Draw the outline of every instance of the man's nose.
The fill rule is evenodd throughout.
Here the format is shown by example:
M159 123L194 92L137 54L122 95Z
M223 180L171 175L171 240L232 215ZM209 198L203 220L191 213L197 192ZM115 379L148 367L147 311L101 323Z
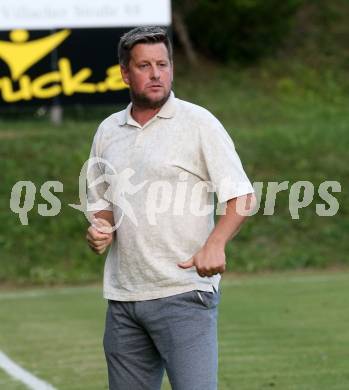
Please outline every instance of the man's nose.
M159 79L160 77L160 73L158 67L156 65L152 65L151 72L151 79Z

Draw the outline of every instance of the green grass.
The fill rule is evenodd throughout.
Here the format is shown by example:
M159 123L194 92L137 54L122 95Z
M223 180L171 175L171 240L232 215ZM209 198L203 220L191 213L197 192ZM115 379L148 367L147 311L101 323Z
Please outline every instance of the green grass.
M340 264L348 264L349 241L342 238L349 227L349 203L346 185L349 180L349 171L347 162L347 147L349 143L349 101L346 79L329 70L318 71L295 64L276 63L262 64L257 68L242 70L232 66L220 66L204 63L195 70L188 70L180 59L177 63L175 90L177 96L207 107L221 120L232 137L251 181L289 181L290 185L299 180L310 180L315 186L315 198L309 207L300 210L300 220L292 220L288 208L289 191L284 191L277 196L275 214L271 216L263 216L264 199L259 213L248 221L232 244L227 246L228 268L235 271L250 272L268 269L322 268ZM82 214L70 208L68 203L78 203L78 176L82 165L88 156L93 135L98 124L115 107L101 107L93 109L70 110L61 128L52 126L46 117L35 117L28 114L18 115L3 115L0 124L1 179L0 184L0 235L1 255L0 282L49 284L60 283L83 283L101 280L104 260L91 254L84 241L87 222ZM28 213L29 226L22 226L17 215L8 208L11 189L18 180L31 180L38 186L34 209ZM45 203L39 193L40 187L46 180L58 180L64 184L64 192L57 194L62 203L61 213L55 217L38 216L37 203ZM323 203L317 194L318 185L325 180L340 181L343 191L334 195L341 205L338 214L332 217L319 217L315 211L316 203Z
M349 292L349 273L347 269L340 272L294 272L247 276L228 275L223 279L219 321L219 347L220 355L219 390L259 390L273 388L285 390L345 390L349 388L349 344L347 299ZM25 289L0 292L0 349L28 370L61 390L107 390L105 365L102 347L105 307L99 287L77 287L79 288ZM25 388L11 379L0 370L0 387L7 390L24 390ZM162 389L170 389L166 381Z

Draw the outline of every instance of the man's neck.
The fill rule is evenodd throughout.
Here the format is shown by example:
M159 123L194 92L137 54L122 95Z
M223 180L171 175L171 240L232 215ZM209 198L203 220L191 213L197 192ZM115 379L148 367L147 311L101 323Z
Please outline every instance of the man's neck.
M152 109L150 108L139 107L133 104L131 110L131 114L135 121L141 125L142 126L145 124L152 118L160 111L161 107Z

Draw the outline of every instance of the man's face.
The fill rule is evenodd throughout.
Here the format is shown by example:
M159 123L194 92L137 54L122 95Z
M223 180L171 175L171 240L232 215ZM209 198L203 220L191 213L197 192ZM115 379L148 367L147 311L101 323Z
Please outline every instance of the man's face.
M139 43L132 48L128 67L121 67L122 76L125 83L129 85L132 102L139 107L150 108L159 108L165 103L171 91L173 76L173 68L168 56L168 51L164 43L148 44Z

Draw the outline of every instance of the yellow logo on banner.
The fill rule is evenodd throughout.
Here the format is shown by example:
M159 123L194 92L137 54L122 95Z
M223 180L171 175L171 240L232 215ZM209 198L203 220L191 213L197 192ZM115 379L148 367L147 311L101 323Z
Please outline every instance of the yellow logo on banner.
M98 83L91 83L86 80L93 74L92 69L86 67L73 74L70 60L67 58L62 58L58 60L58 70L44 74L32 80L29 76L24 74L26 70L39 61L63 42L72 33L68 30L64 30L40 39L29 41L29 33L25 30L15 30L10 33L10 41L0 41L0 58L6 62L10 71L11 77L0 77L0 89L1 95L4 101L9 103L24 100L28 101L34 98L41 99L48 99L62 94L70 96L76 93L84 93L91 94L119 90L127 88L121 77L120 66L116 65L109 67L106 71L106 76L105 80Z

